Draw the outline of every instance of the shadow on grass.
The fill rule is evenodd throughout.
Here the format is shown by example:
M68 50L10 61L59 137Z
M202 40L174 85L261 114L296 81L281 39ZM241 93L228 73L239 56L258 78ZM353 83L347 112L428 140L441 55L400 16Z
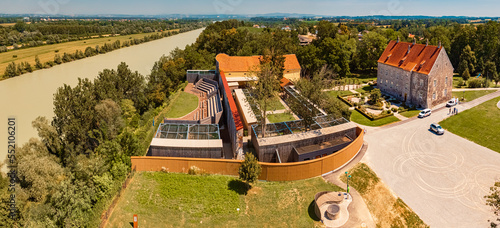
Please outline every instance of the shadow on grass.
M232 179L234 180L229 181L228 186L229 189L236 192L240 195L246 195L248 191L250 188L250 186L249 186L245 183L240 180L236 179Z
M310 204L308 208L308 211L309 217L315 221L320 221L320 218L318 218L315 212L315 201L313 200Z

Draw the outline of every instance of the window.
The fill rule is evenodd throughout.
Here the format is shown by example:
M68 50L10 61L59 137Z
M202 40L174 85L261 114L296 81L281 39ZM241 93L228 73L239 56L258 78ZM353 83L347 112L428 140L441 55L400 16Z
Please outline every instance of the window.
M445 89L444 92L444 96L448 95L447 94L447 89Z
M314 158L316 159L321 158L321 155L318 155Z
M388 80L386 80L386 83L388 83Z
M434 83L434 87L438 86L437 85L437 80L435 78Z
M420 79L420 86L423 86L423 79Z
M321 156L324 157L328 155L326 153Z
M419 93L419 100L423 100L422 99L423 96L421 91L419 91L418 95Z
M437 99L436 98L436 93L434 91L433 96L433 100Z
M231 75L231 73L227 74L230 75Z
M447 85L448 81L448 77L446 77L445 80L445 85Z

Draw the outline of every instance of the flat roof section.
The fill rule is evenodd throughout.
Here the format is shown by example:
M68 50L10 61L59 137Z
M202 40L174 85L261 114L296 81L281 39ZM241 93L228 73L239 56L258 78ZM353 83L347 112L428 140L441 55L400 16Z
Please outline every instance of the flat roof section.
M240 104L240 108L244 117L244 118L248 124L257 123L257 119L242 89L236 89L234 90L236 98L237 99L239 104Z
M219 128L218 124L177 124L161 123L154 138L186 140L209 140L220 139Z
M318 144L314 144L312 145L295 148L295 149L299 155L304 154L305 154L317 151L324 149L329 148L352 141L352 140L347 137L344 136L344 137L332 140Z

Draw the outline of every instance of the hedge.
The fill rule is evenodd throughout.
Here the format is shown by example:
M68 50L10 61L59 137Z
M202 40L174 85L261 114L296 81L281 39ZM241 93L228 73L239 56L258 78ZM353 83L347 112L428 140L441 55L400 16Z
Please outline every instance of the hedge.
M372 117L367 113L363 111L357 107L355 107L356 110L366 117L372 121L384 118L389 116L393 116L394 114L392 111L390 114L386 114L375 116L377 117Z

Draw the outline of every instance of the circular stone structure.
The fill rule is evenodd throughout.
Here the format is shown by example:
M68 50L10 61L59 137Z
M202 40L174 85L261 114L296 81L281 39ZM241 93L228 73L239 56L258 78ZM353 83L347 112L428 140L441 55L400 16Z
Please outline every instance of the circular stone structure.
M340 209L339 205L335 204L330 204L332 205L329 205L326 211L327 216L331 219L334 220L338 219L340 213Z

